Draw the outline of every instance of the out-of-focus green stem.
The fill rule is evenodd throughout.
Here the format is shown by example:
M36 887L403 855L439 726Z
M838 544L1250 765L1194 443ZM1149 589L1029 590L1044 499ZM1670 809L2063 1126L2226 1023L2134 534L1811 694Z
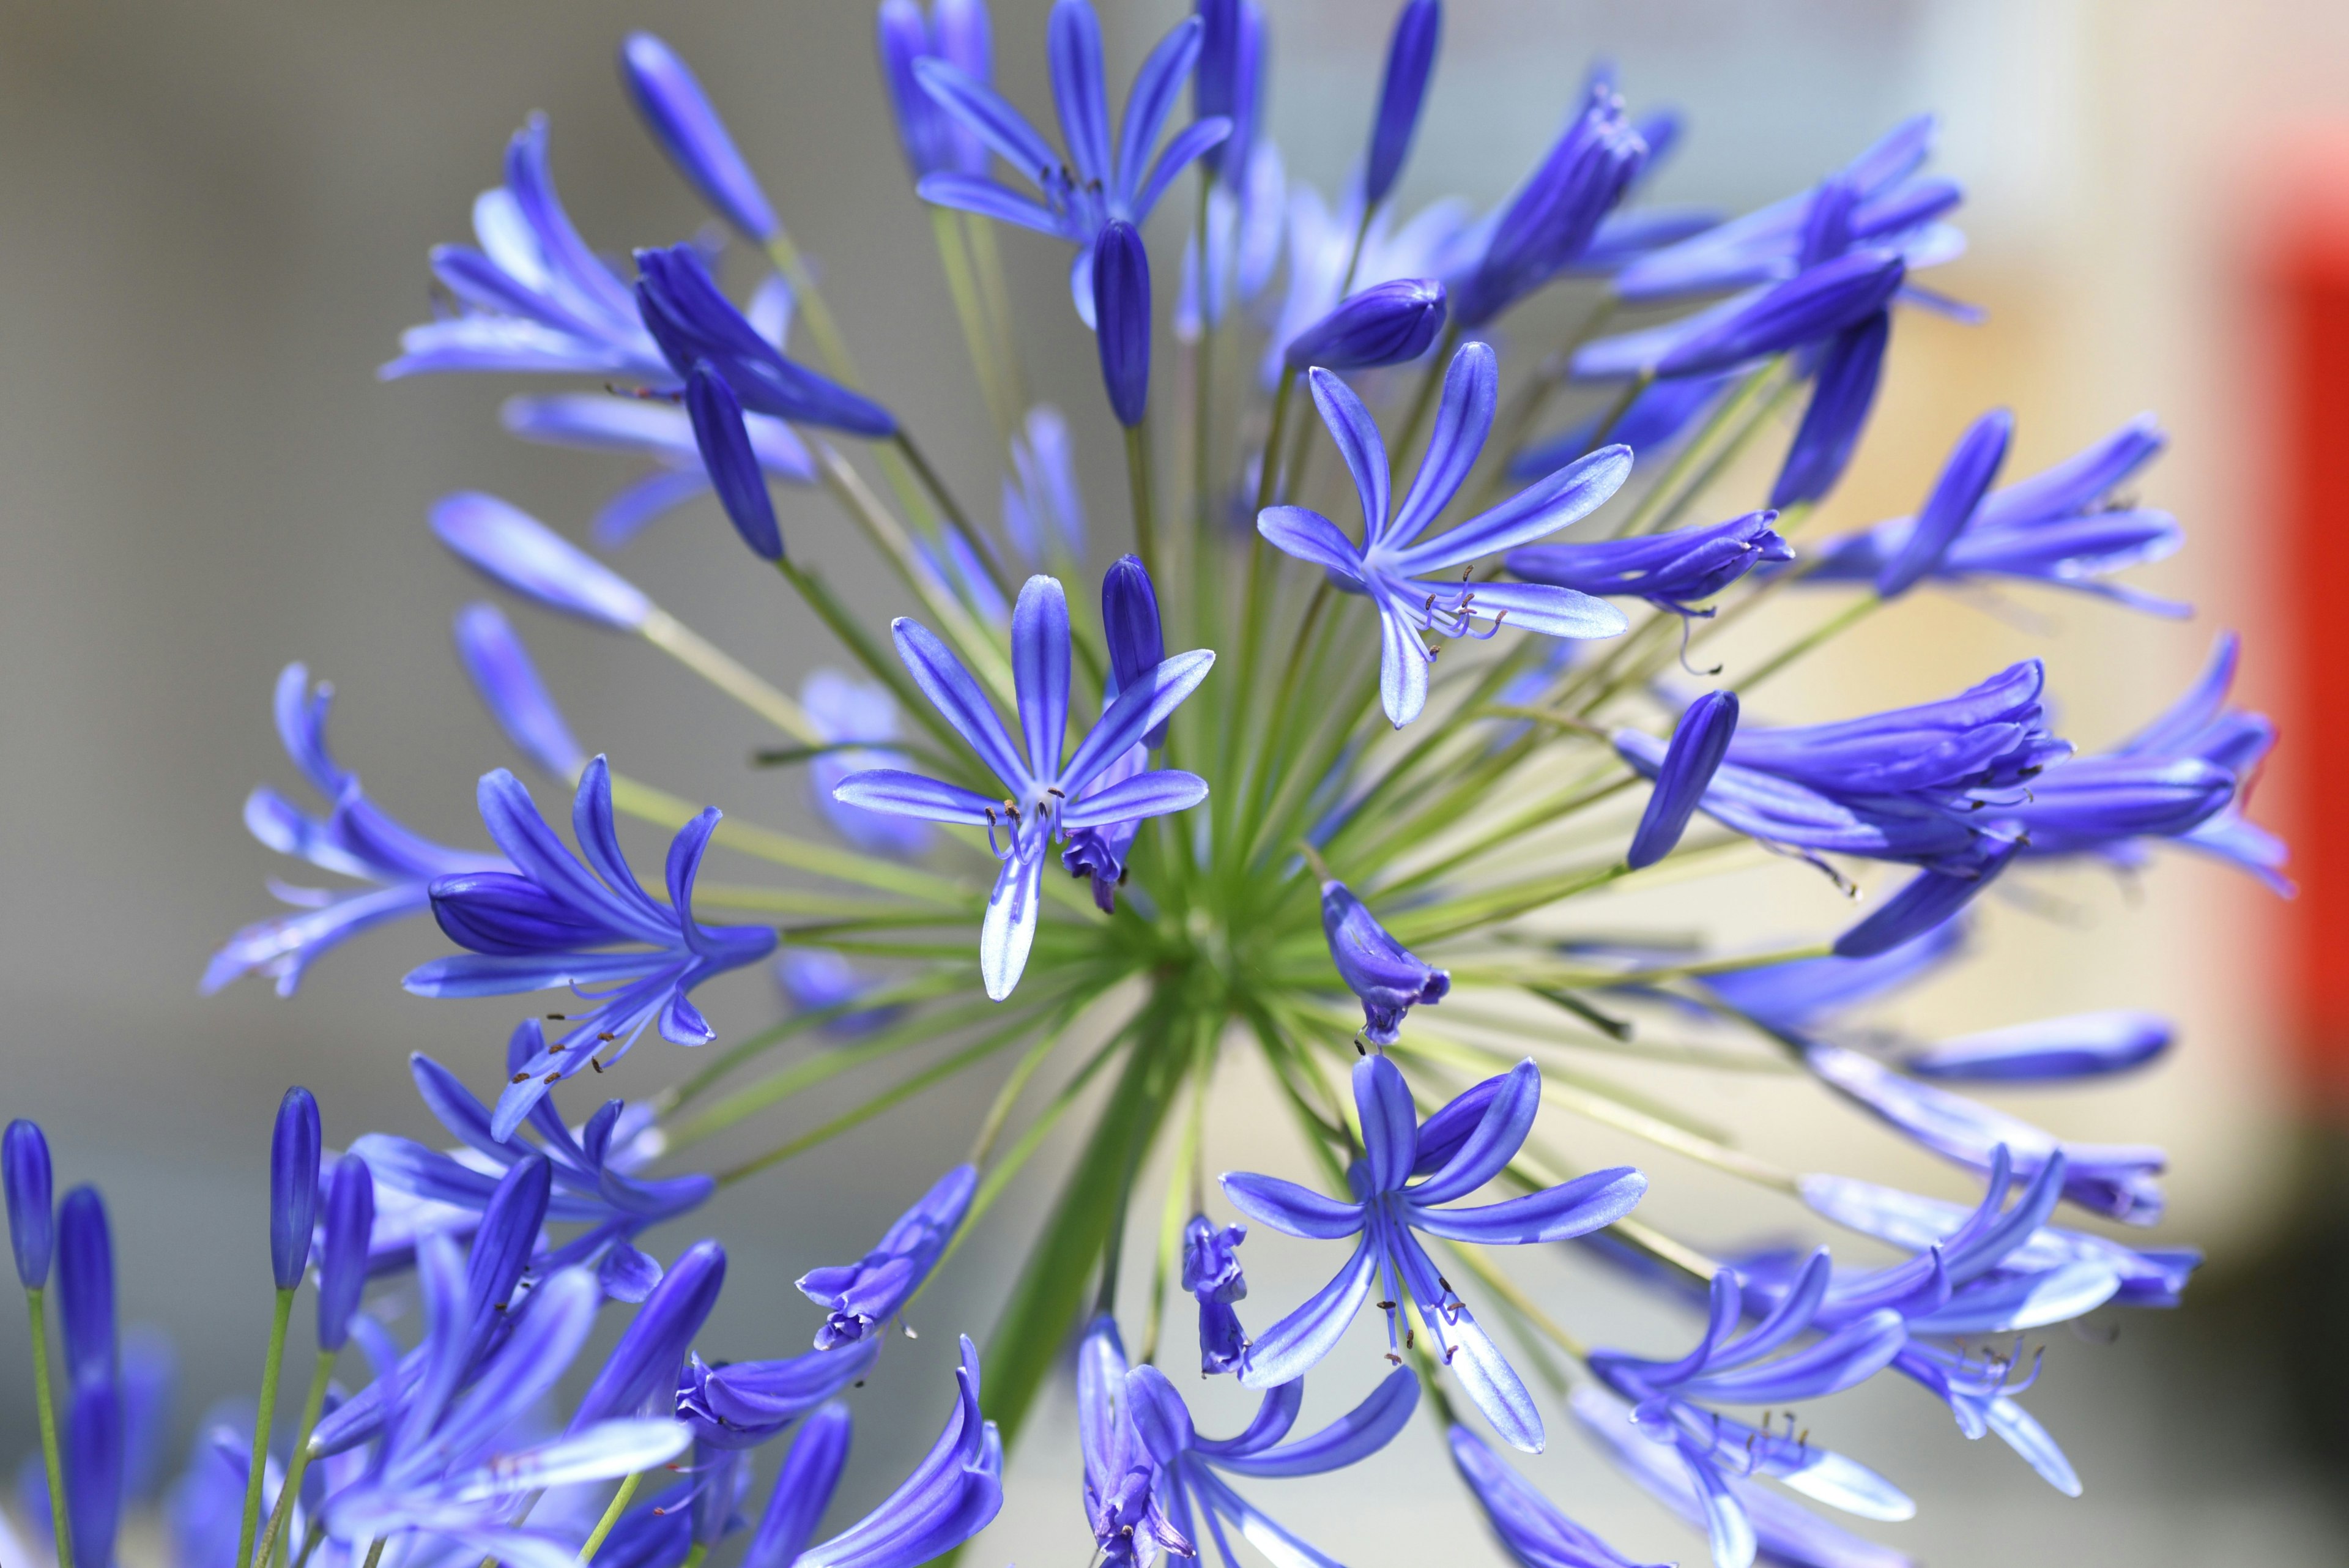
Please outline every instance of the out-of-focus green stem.
M279 1289L275 1293L271 1330L260 1395L235 1564L240 1568L251 1563L255 1536L259 1528L265 1467L285 1337L295 1292L292 1289Z
M277 1504L274 1508L256 1553L256 1562L264 1564L284 1558L281 1547L291 1544L285 1538L291 1511L300 1493L312 1457L307 1445L321 1414L336 1358L334 1351L318 1351L291 1449L291 1459Z
M1003 388L999 369L995 362L994 343L970 257L965 244L965 233L951 210L932 206L929 212L935 244L981 395L996 427L999 440L1009 445L1018 417Z
M1155 580L1159 572L1155 540L1154 487L1151 467L1150 421L1146 412L1142 421L1123 431L1137 554L1144 567Z
M642 1483L647 1472L637 1471L623 1480L606 1509L581 1547L577 1560L582 1568L592 1563Z
M37 1419L48 1489L58 1568L73 1568L71 1533L66 1501L66 1489L50 1378L43 1289L36 1287L26 1291Z
M810 745L822 745L826 740L797 701L773 687L663 609L655 607L638 629L645 640L667 653L725 693L787 733Z

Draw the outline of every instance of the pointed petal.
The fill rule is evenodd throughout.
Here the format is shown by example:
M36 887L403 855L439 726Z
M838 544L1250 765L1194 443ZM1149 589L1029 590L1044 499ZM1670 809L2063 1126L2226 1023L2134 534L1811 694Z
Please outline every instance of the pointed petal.
M989 999L1000 1002L1010 994L1024 970L1036 931L1039 887L1042 861L1040 843L1033 855L1016 853L1004 862L989 898L982 928L980 955L983 980Z
M972 826L986 826L992 813L999 819L1000 805L967 789L902 770L880 769L854 774L834 787L832 798L849 805L891 815Z
M1417 1114L1407 1082L1394 1064L1382 1054L1363 1057L1352 1070L1352 1089L1362 1137L1368 1189L1372 1193L1399 1190L1408 1179L1417 1157Z
M1115 172L1110 186L1114 196L1131 198L1140 187L1147 163L1185 81L1198 60L1203 26L1195 16L1178 21L1143 62L1130 87L1118 144Z
M1367 1235L1340 1273L1308 1301L1255 1339L1243 1356L1237 1378L1243 1386L1268 1388L1301 1376L1333 1350L1371 1291L1379 1256Z
M1048 24L1048 56L1051 85L1066 145L1078 174L1085 181L1106 187L1113 175L1109 114L1104 77L1102 40L1098 21L1089 0L1058 0Z
M1361 581L1364 570L1360 549L1333 524L1317 513L1299 506L1274 506L1260 512L1257 524L1258 533L1275 547L1297 558L1321 566L1354 584Z
M1382 708L1397 730L1414 721L1423 711L1426 702L1429 654L1413 627L1402 615L1382 603L1381 685Z
M1474 1209L1413 1209L1411 1223L1420 1231L1446 1239L1485 1244L1517 1244L1569 1239L1615 1222L1631 1210L1647 1190L1647 1178L1630 1168L1617 1168L1588 1175L1546 1191Z
M1280 1477L1318 1474L1349 1466L1383 1448L1404 1428L1415 1409L1420 1392L1417 1376L1411 1367L1399 1367L1391 1373L1358 1407L1318 1433L1254 1455L1219 1457L1216 1462L1224 1470L1250 1476Z
M1396 571L1415 576L1458 567L1485 556L1532 543L1582 518L1605 503L1619 490L1632 470L1630 448L1612 444L1580 458L1523 490L1518 494L1427 543L1396 552L1392 558Z
M1324 424L1353 479L1363 514L1365 538L1375 541L1385 534L1391 497L1388 456L1378 425L1358 396L1340 377L1317 366L1307 372L1309 389Z
M1497 390L1497 364L1490 346L1475 341L1460 347L1448 367L1429 446L1391 529L1380 527L1377 540L1406 546L1430 525L1454 496L1481 453L1494 420Z
M1057 777L1069 707L1071 643L1068 607L1061 586L1056 578L1040 575L1029 578L1019 595L1012 619L1011 649L1019 711L1031 775L1038 780Z
M1333 1240L1355 1234L1364 1227L1363 1207L1359 1203L1330 1198L1284 1179L1255 1173L1237 1172L1222 1175L1219 1181L1228 1199L1243 1213L1285 1233L1307 1239Z
M1130 778L1076 802L1058 819L1062 829L1071 829L1164 815L1194 807L1208 796L1208 784L1195 775L1175 770L1156 770Z
M1024 794L1030 778L991 702L951 650L927 628L906 618L900 618L891 627L901 660L926 696L1001 782Z

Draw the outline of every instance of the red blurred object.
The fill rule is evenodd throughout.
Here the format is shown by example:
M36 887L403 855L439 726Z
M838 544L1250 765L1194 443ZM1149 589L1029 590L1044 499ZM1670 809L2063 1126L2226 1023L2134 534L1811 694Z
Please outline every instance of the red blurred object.
M2312 136L2296 149L2274 233L2278 389L2276 435L2285 529L2283 585L2295 636L2289 656L2301 674L2295 704L2284 725L2296 808L2286 832L2300 894L2291 916L2296 949L2295 1012L2312 1098L2336 1116L2349 1115L2349 611L2342 589L2349 581L2349 134Z

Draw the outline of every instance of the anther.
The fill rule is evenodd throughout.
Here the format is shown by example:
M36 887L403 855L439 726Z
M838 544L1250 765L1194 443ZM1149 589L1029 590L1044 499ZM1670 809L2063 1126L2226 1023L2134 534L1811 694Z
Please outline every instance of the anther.
M1390 1312L1394 1311L1398 1303L1392 1300L1382 1300L1374 1304L1380 1311Z
M519 1072L512 1075L510 1083L518 1084L527 1081L531 1075L526 1072Z
M559 1081L561 1076L560 1072L556 1071L546 1074L543 1080L545 1084L552 1085Z
M1392 1364L1398 1366L1402 1365L1402 1356L1391 1351L1385 1354L1386 1358Z
M603 1074L605 1070L605 1065L602 1062L591 1056L590 1061L591 1067L599 1075Z

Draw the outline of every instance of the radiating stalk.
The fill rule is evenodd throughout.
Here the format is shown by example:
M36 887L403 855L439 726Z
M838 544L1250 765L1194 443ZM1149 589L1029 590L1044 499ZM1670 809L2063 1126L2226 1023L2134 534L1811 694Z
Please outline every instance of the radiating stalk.
M1733 395L1723 400L1694 435L1683 444L1666 469L1610 537L1631 537L1650 532L1654 515L1723 432L1751 416L1781 363L1775 358L1749 373Z
M669 655L723 692L793 737L811 746L823 743L825 739L796 701L776 689L667 612L654 607L638 630L644 639Z
M73 1568L71 1532L49 1371L44 1290L37 1287L26 1291L36 1410L45 1469L47 1476L58 1568Z
M995 344L997 363L1016 417L1025 414L1027 396L1013 313L993 222L981 216L968 213L959 214L974 264Z
M786 557L775 563L780 571L853 656L888 688L903 708L945 746L949 756L961 755L959 738L913 683L897 661L880 648L862 620L837 598L826 584L809 568L799 566Z
M584 1568L592 1562L625 1511L648 1472L640 1471L629 1474L622 1480L613 1499L584 1542L578 1553L577 1562Z
M1168 1173L1146 1324L1138 1361L1155 1363L1169 1291L1179 1271L1185 1226L1190 1214L1203 1211L1200 1168L1206 1085L1211 1071L1214 1021L1203 1015L1189 1079L1193 1089L1190 1106Z
M239 1542L233 1563L241 1566L250 1563L260 1521L265 1467L285 1337L295 1292L292 1289L281 1289L275 1292L271 1331L260 1393L246 1495L242 1516Z
M1210 255L1209 211L1213 182L1203 171L1197 181L1196 224L1200 310L1200 331L1194 357L1194 395L1192 442L1195 553L1200 568L1195 592L1206 593L1205 566L1210 529L1214 484L1212 416L1214 405L1214 348L1220 314L1220 303L1215 299Z
M1005 392L994 360L993 343L974 271L955 212L940 207L928 208L935 244L981 396L997 428L999 439L1008 446L1018 417Z
M378 1568L385 1547L388 1542L388 1537L377 1537L371 1544L363 1563L363 1568Z
M1430 413L1462 333L1455 318L1448 318L1435 349L1430 357L1404 422L1388 450L1391 483L1397 478Z
M993 1148L1027 1085L1063 1038L1060 1029L1044 1032L1018 1063L994 1098L969 1150L969 1163L983 1167L990 1158Z
M1338 293L1340 301L1350 295L1366 246L1367 235L1378 208L1367 202L1350 244L1347 265L1342 275Z
M287 1474L256 1553L256 1562L264 1564L284 1556L279 1548L311 1461L309 1440L319 1418L336 1356L332 1350L318 1351L292 1446Z
M832 375L854 387L861 387L861 378L834 317L794 244L780 230L765 243L767 254L792 287L797 310Z
M1610 286L1572 335L1560 348L1546 358L1521 386L1495 424L1498 440L1487 442L1487 450L1500 453L1499 471L1488 478L1481 493L1485 499L1474 510L1481 510L1505 482L1509 469L1521 453L1543 410L1569 374L1574 355L1591 339L1618 306L1619 299ZM1606 428L1610 431L1615 421L1610 419ZM1605 432L1589 445L1596 447Z
M713 842L734 851L817 875L925 900L944 908L961 908L976 895L978 889L935 874L748 824L730 815L718 825ZM702 809L700 805L616 773L611 776L613 802L617 812L675 831L691 821Z
M1124 443L1137 554L1146 570L1155 578L1159 569L1155 541L1154 490L1151 470L1150 422L1146 414L1141 422L1124 430Z

